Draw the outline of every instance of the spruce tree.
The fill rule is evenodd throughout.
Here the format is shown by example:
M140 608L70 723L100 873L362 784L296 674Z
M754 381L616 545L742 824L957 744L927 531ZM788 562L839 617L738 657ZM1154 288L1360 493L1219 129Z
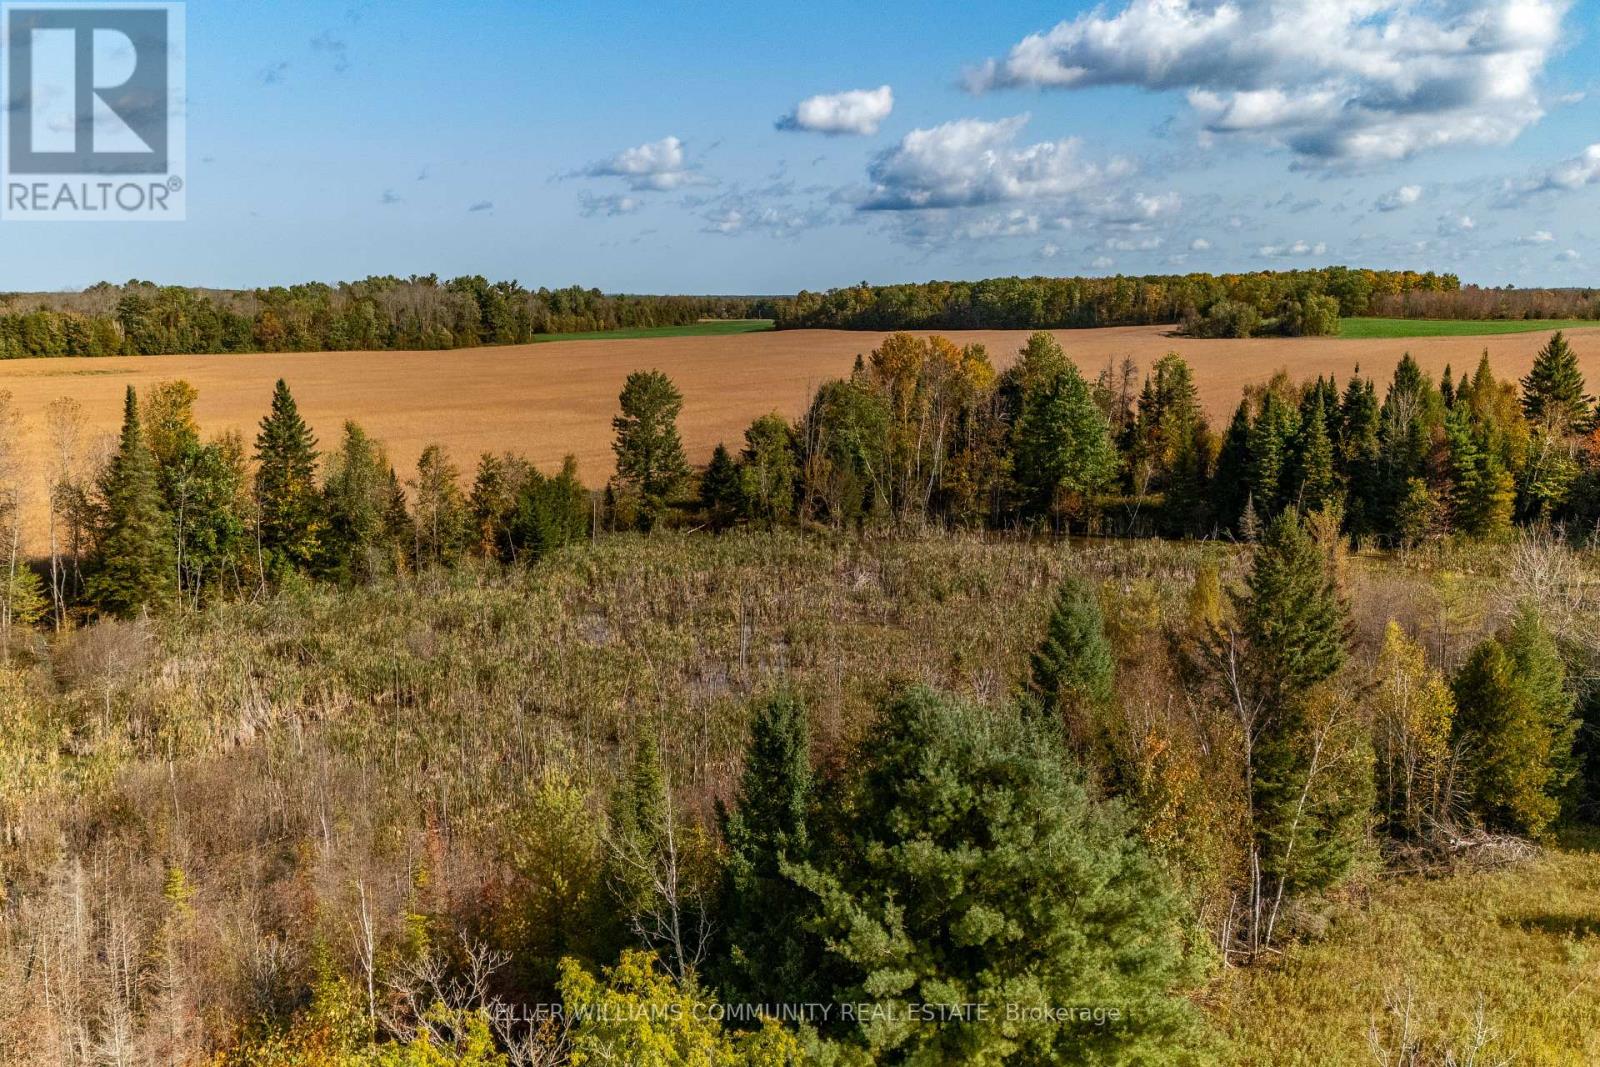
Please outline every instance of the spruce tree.
M1524 413L1530 422L1547 432L1559 435L1583 432L1589 425L1592 415L1592 398L1585 394L1585 383L1575 354L1561 331L1557 331L1537 355L1530 373L1522 380Z
M1336 448L1337 466L1347 487L1346 502L1347 529L1357 534L1369 534L1377 531L1381 520L1380 463L1380 411L1372 381L1357 374L1351 378L1340 402Z
M256 441L256 492L260 546L268 558L269 570L279 567L308 568L318 557L323 526L315 477L317 441L298 412L297 405L283 378L275 384L270 413L263 419Z
M1269 523L1254 558L1245 593L1235 606L1247 644L1253 702L1260 708L1250 751L1254 840L1271 897L1323 889L1337 882L1350 867L1372 793L1370 749L1349 734L1325 729L1338 707L1324 687L1339 672L1346 658L1348 616L1329 571L1325 551L1308 535L1292 509Z
M1316 511L1328 504L1340 505L1342 498L1336 472L1333 446L1328 430L1323 394L1318 390L1313 402L1303 419L1296 447L1297 506L1306 513Z
M721 986L728 999L757 1003L790 1003L808 999L816 966L815 955L802 927L807 911L807 895L785 874L785 866L808 863L811 857L810 820L813 788L806 707L795 695L784 691L761 702L756 709L734 808L721 814L722 834L728 850L718 912L725 934L726 949Z
M1294 438L1298 430L1298 415L1295 409L1273 391L1269 389L1263 398L1261 408L1251 427L1249 442L1250 464L1248 475L1249 492L1257 512L1264 519L1274 516L1292 499L1292 466Z
M740 479L738 467L725 445L719 442L713 452L710 460L701 477L700 486L700 505L714 528L722 529L730 524L738 512L740 503Z
M124 416L118 448L100 484L103 518L87 587L88 598L103 612L129 618L168 601L176 590L177 575L170 523L163 511L156 466L143 435L135 390L130 385L125 394Z
M1034 519L1085 512L1093 496L1102 490L1115 476L1117 457L1106 418L1094 401L1090 388L1070 361L1024 391L1021 412L1014 433L1016 479L1023 493L1024 515Z
M1112 696L1115 664L1106 636L1099 602L1091 585L1079 578L1068 575L1059 586L1043 638L1031 656L1028 694L1052 720L1059 722L1065 718L1072 734L1081 740L1088 723L1082 721L1085 713L1108 702Z
M1433 487L1428 483L1429 461L1436 434L1442 434L1444 408L1437 389L1408 352L1397 366L1380 414L1379 441L1379 531L1405 539L1405 534L1397 532L1409 524L1415 533L1417 507L1422 498L1417 489L1418 482L1431 497Z
M619 397L620 413L612 419L616 468L613 482L619 502L632 509L635 525L648 531L665 516L668 500L689 474L676 421L682 407L682 396L664 372L640 371L630 374Z
M1241 401L1222 440L1215 467L1213 504L1215 520L1225 532L1237 532L1246 509L1250 502L1250 471L1253 465L1250 450L1250 416L1248 402Z

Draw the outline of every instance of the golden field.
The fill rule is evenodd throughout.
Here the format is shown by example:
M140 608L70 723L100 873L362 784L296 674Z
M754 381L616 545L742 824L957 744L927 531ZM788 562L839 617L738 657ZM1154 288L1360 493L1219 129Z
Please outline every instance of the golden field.
M839 331L790 331L717 336L575 341L451 351L371 352L0 360L0 390L9 390L24 420L24 458L41 465L46 450L44 409L53 399L70 395L83 405L90 437L117 431L123 389L181 377L199 389L198 417L206 433L235 429L251 439L277 377L287 378L304 414L325 447L333 447L345 419L354 419L388 447L390 458L404 474L429 442L445 445L466 477L483 450L515 450L548 467L575 453L585 481L599 486L611 472L611 419L624 378L635 369L659 369L670 375L686 397L680 426L691 461L703 461L719 440L733 445L753 418L775 410L793 418L801 413L814 386L848 373L855 355L871 351L882 334ZM1181 353L1194 368L1203 400L1218 423L1229 417L1242 388L1284 368L1297 378L1334 373L1342 382L1356 366L1383 381L1406 350L1433 374L1448 364L1470 371L1486 348L1498 374L1521 377L1547 334L1358 340L1334 338L1203 340L1174 336L1167 326L1058 331L1069 354L1091 378L1107 363L1130 355L1143 370L1169 350ZM1010 364L1027 331L948 332L957 343L984 343L998 369ZM1600 382L1600 327L1570 332L1589 382ZM30 496L30 546L43 546L43 465L38 484Z

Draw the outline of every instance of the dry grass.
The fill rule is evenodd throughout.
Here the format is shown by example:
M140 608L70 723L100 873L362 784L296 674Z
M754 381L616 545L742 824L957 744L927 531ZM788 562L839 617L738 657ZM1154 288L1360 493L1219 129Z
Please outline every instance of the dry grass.
M771 411L798 416L815 385L848 373L855 354L871 351L882 334L838 331L797 331L729 336L562 342L444 352L356 352L0 361L0 389L11 390L27 424L26 456L38 462L44 454L44 407L60 395L81 401L93 434L115 432L123 388L174 378L186 379L199 389L198 415L206 432L237 429L252 437L277 377L288 379L306 416L325 445L331 447L345 418L353 418L386 444L397 467L409 469L426 443L441 442L464 468L483 450L514 448L549 466L571 451L588 483L599 485L611 472L610 421L622 383L633 369L658 368L670 374L686 396L681 429L692 460L703 461L718 441L736 442L753 418ZM1283 367L1299 378L1332 373L1343 379L1357 366L1383 378L1407 349L1432 373L1449 364L1469 371L1485 348L1501 374L1521 376L1545 335L1346 340L1337 338L1205 340L1176 337L1160 326L1058 332L1070 355L1089 373L1129 355L1144 369L1168 351L1177 350L1194 365L1204 402L1218 421L1227 419L1243 385L1261 381ZM984 342L997 366L1007 365L1026 336L1024 331L951 332L957 342ZM1572 332L1589 380L1600 380L1600 328ZM34 491L31 545L42 545L41 487Z

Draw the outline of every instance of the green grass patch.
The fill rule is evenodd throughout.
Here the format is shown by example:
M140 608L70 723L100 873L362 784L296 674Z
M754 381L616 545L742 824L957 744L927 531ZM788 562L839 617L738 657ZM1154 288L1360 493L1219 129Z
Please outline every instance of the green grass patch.
M1482 336L1583 328L1600 326L1600 320L1452 320L1356 317L1341 319L1340 337L1350 339L1372 339L1453 336Z
M1290 945L1281 959L1234 970L1218 981L1210 1013L1236 1043L1236 1064L1281 1067L1387 1063L1514 1063L1526 1067L1600 1062L1600 855L1571 840L1572 850L1552 850L1530 862L1503 869L1428 880L1406 879L1379 886L1368 899L1335 908L1323 938ZM1393 1054L1408 1015L1417 1058L1374 1059L1369 1045L1372 1033ZM1479 1040L1485 1041L1475 1060L1470 1057Z
M718 336L769 331L775 327L772 319L732 319L728 320L704 320L691 324L674 326L565 333L540 334L535 337L536 342L588 340L616 340L695 336Z

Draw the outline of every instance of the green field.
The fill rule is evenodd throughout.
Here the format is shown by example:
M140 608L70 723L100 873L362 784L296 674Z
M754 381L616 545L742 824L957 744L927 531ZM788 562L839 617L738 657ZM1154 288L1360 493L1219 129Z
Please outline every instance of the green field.
M768 331L775 327L772 319L732 319L728 320L704 320L688 325L583 332L539 334L534 338L535 342L587 340L615 340L693 336L716 336Z
M1341 319L1340 337L1351 339L1371 339L1452 336L1479 336L1596 327L1600 322L1587 320L1449 320L1357 317Z

